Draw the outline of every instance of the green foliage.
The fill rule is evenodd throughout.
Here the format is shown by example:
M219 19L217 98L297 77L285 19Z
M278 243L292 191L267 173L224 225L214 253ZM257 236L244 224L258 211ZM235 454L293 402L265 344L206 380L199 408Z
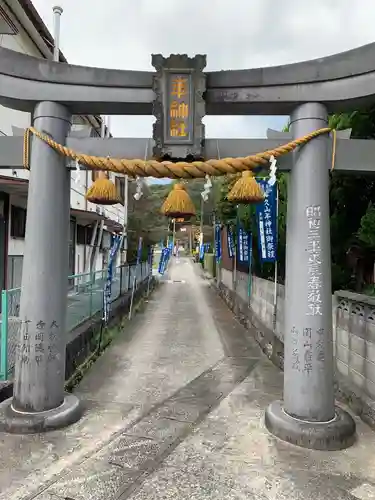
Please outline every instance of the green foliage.
M355 111L351 113L347 113L335 114L330 117L329 126L338 130L348 129L352 128L352 137L355 138L369 139L375 137L375 107L368 108L370 109L359 111Z
M253 268L255 273L259 276L265 278L271 278L274 274L274 264L266 264L261 267L258 251L258 242L255 209L255 205L239 205L238 208L232 203L227 200L227 196L239 176L234 175L224 177L220 179L219 198L217 204L217 211L219 219L222 223L232 225L235 234L236 231L237 221L247 230L251 231L253 235L253 253L254 257ZM287 173L278 173L279 205L278 230L278 253L279 269L278 269L280 281L284 283L285 275L285 256L286 234L286 213L287 191Z
M348 264L347 254L351 247L355 246L364 249L375 249L375 239L373 235L375 228L374 222L375 220L374 209L368 204L375 196L375 182L370 178L349 174L345 175L337 171L330 175L330 206L331 228L332 276L333 290L344 288L352 288L352 270ZM329 126L338 130L352 129L352 137L370 139L375 137L375 107L367 110L331 115L329 119ZM281 185L281 177L286 178L286 174L282 174L279 180L280 184L280 198L279 219L283 217L283 221L279 220L279 256L281 261L285 255L285 240L286 188L284 197L281 193L283 189ZM284 127L284 131L289 130L289 123Z
M135 182L129 182L129 189L128 224L128 262L133 260L137 257L138 240L141 235L143 239L143 253L142 257L146 258L149 245L157 243L162 239L166 237L168 226L168 220L160 211L161 206L170 189L171 185L159 185L155 184L151 185L144 183L142 188L143 196L138 200L134 200L134 194L136 189Z
M218 215L219 219L222 223L235 225L237 218L237 212L236 205L232 203L227 200L227 196L239 176L235 175L227 175L229 176L222 177L217 181L218 185L218 199L216 205Z
M205 179L193 179L188 181L186 185L188 194L193 202L196 209L196 215L197 213L196 219L197 223L200 223L201 217L201 199L202 201L201 193L204 189Z
M144 241L145 252L148 245L159 243L161 239L165 241L168 235L172 235L173 228L170 220L163 215L160 211L163 202L168 195L174 184L182 181L176 180L168 184L146 184L142 187L143 195L138 201L134 201L135 185L134 181L129 184L129 222L128 261L136 258L139 235L143 237ZM203 211L203 218L205 233L207 237L205 241L212 239L212 216L218 196L219 184L217 179L211 179L212 183L212 187L208 200L204 202ZM188 224L200 224L201 218L202 199L201 193L204 189L205 179L191 179L186 184L186 188L196 208L196 218L191 220ZM179 238L183 238L188 239L189 232L177 233ZM177 225L176 230L178 231L180 225Z
M370 203L365 214L362 216L360 226L358 233L358 238L361 243L371 250L375 250L375 207L370 201Z
M370 177L341 173L335 170L331 176L330 191L331 237L332 267L332 281L334 290L342 288L351 289L355 286L358 292L365 283L354 283L352 277L353 272L348 263L347 253L354 245L365 259L368 251L375 249L374 238L371 234L371 227L375 229L372 223L374 219L374 210L370 204L375 195L375 181ZM329 118L329 127L339 130L352 128L351 138L375 139L375 107L371 109L333 115Z

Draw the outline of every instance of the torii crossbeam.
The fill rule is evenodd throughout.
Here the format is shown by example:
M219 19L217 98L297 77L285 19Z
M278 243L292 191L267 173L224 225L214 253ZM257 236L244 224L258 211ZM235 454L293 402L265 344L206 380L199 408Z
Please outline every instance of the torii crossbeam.
M146 149L156 157L183 158L206 158L243 156L274 148L291 137L296 138L327 126L328 113L346 111L375 103L375 43L354 50L317 60L276 67L235 71L205 72L206 56L153 56L154 72L125 71L83 67L41 60L0 48L0 105L32 113L34 127L61 144L91 155L133 158L143 158ZM269 430L282 439L306 447L322 449L338 449L350 445L354 440L355 426L352 417L334 405L333 376L331 271L329 209L329 173L332 151L328 136L319 136L291 155L280 158L279 169L291 171L288 196L286 271L284 401L273 403L266 412L266 424ZM38 432L67 425L80 417L80 405L76 396L64 394L66 293L68 269L68 250L66 238L69 219L69 171L62 157L41 140L33 138L20 314L22 323L15 372L14 397L0 406L0 428L12 432ZM80 139L68 136L73 114L156 115L153 139ZM267 140L205 139L202 119L205 114L218 115L290 115L291 135L269 131ZM338 134L335 168L342 171L365 174L374 172L375 142L349 139L350 132ZM22 139L18 137L0 137L0 168L23 168Z

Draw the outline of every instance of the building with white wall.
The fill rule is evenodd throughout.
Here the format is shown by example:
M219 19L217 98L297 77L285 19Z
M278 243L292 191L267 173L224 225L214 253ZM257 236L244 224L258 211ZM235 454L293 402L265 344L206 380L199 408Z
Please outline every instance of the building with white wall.
M70 274L78 274L89 270L91 261L92 269L102 269L106 264L112 231L121 231L123 223L123 205L101 207L86 201L84 194L93 181L93 173L89 171L71 172L71 217L69 249L69 258ZM0 288L12 288L21 286L22 264L23 260L29 171L0 169ZM39 58L52 59L54 40L30 0L0 0L0 46ZM0 135L20 135L31 123L31 114L0 107ZM71 134L78 136L100 137L102 122L101 116L75 116ZM93 233L97 235L94 251L90 251ZM60 50L60 62L67 62ZM121 191L122 182L117 177L117 183ZM102 237L98 246L98 240L101 233Z

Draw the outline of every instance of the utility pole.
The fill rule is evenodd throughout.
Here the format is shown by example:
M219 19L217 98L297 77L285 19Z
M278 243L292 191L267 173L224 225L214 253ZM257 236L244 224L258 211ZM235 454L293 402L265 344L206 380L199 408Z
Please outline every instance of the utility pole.
M216 236L216 215L215 210L214 208L212 215L213 232L213 241L215 244Z
M203 230L204 210L204 202L208 200L208 198L212 185L212 183L209 176L207 174L206 176L206 182L204 185L204 189L201 193L201 211L200 232L200 245L203 245Z
M128 238L128 175L124 175L124 203L123 216L124 220L123 225L123 264L127 263Z
M203 240L204 242L203 235L203 228L204 210L204 200L203 196L201 196L201 200L200 221L200 245L203 245Z
M172 253L174 253L175 241L176 222L176 220L174 217L173 222L173 231L172 244L173 242L172 247ZM176 253L177 255L177 250Z

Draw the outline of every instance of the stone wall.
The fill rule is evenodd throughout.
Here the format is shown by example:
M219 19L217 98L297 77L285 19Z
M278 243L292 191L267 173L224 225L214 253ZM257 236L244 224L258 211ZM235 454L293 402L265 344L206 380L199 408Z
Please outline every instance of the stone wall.
M336 307L335 344L336 367L337 371L341 376L346 378L352 385L368 396L375 400L375 299L362 295L349 292L341 291L336 293L337 301Z
M342 291L334 293L333 300L333 338L335 358L336 378L336 396L350 405L354 410L358 414L371 425L375 425L375 299L363 295ZM248 274L238 271L234 271L221 268L220 273L220 280L217 284L219 293L241 322L247 327L253 329L256 338L263 350L278 366L283 367L283 348L284 334L283 329L285 290L283 285L277 285L277 298L275 302L275 286L273 282L253 276L251 286L251 294L249 298Z

